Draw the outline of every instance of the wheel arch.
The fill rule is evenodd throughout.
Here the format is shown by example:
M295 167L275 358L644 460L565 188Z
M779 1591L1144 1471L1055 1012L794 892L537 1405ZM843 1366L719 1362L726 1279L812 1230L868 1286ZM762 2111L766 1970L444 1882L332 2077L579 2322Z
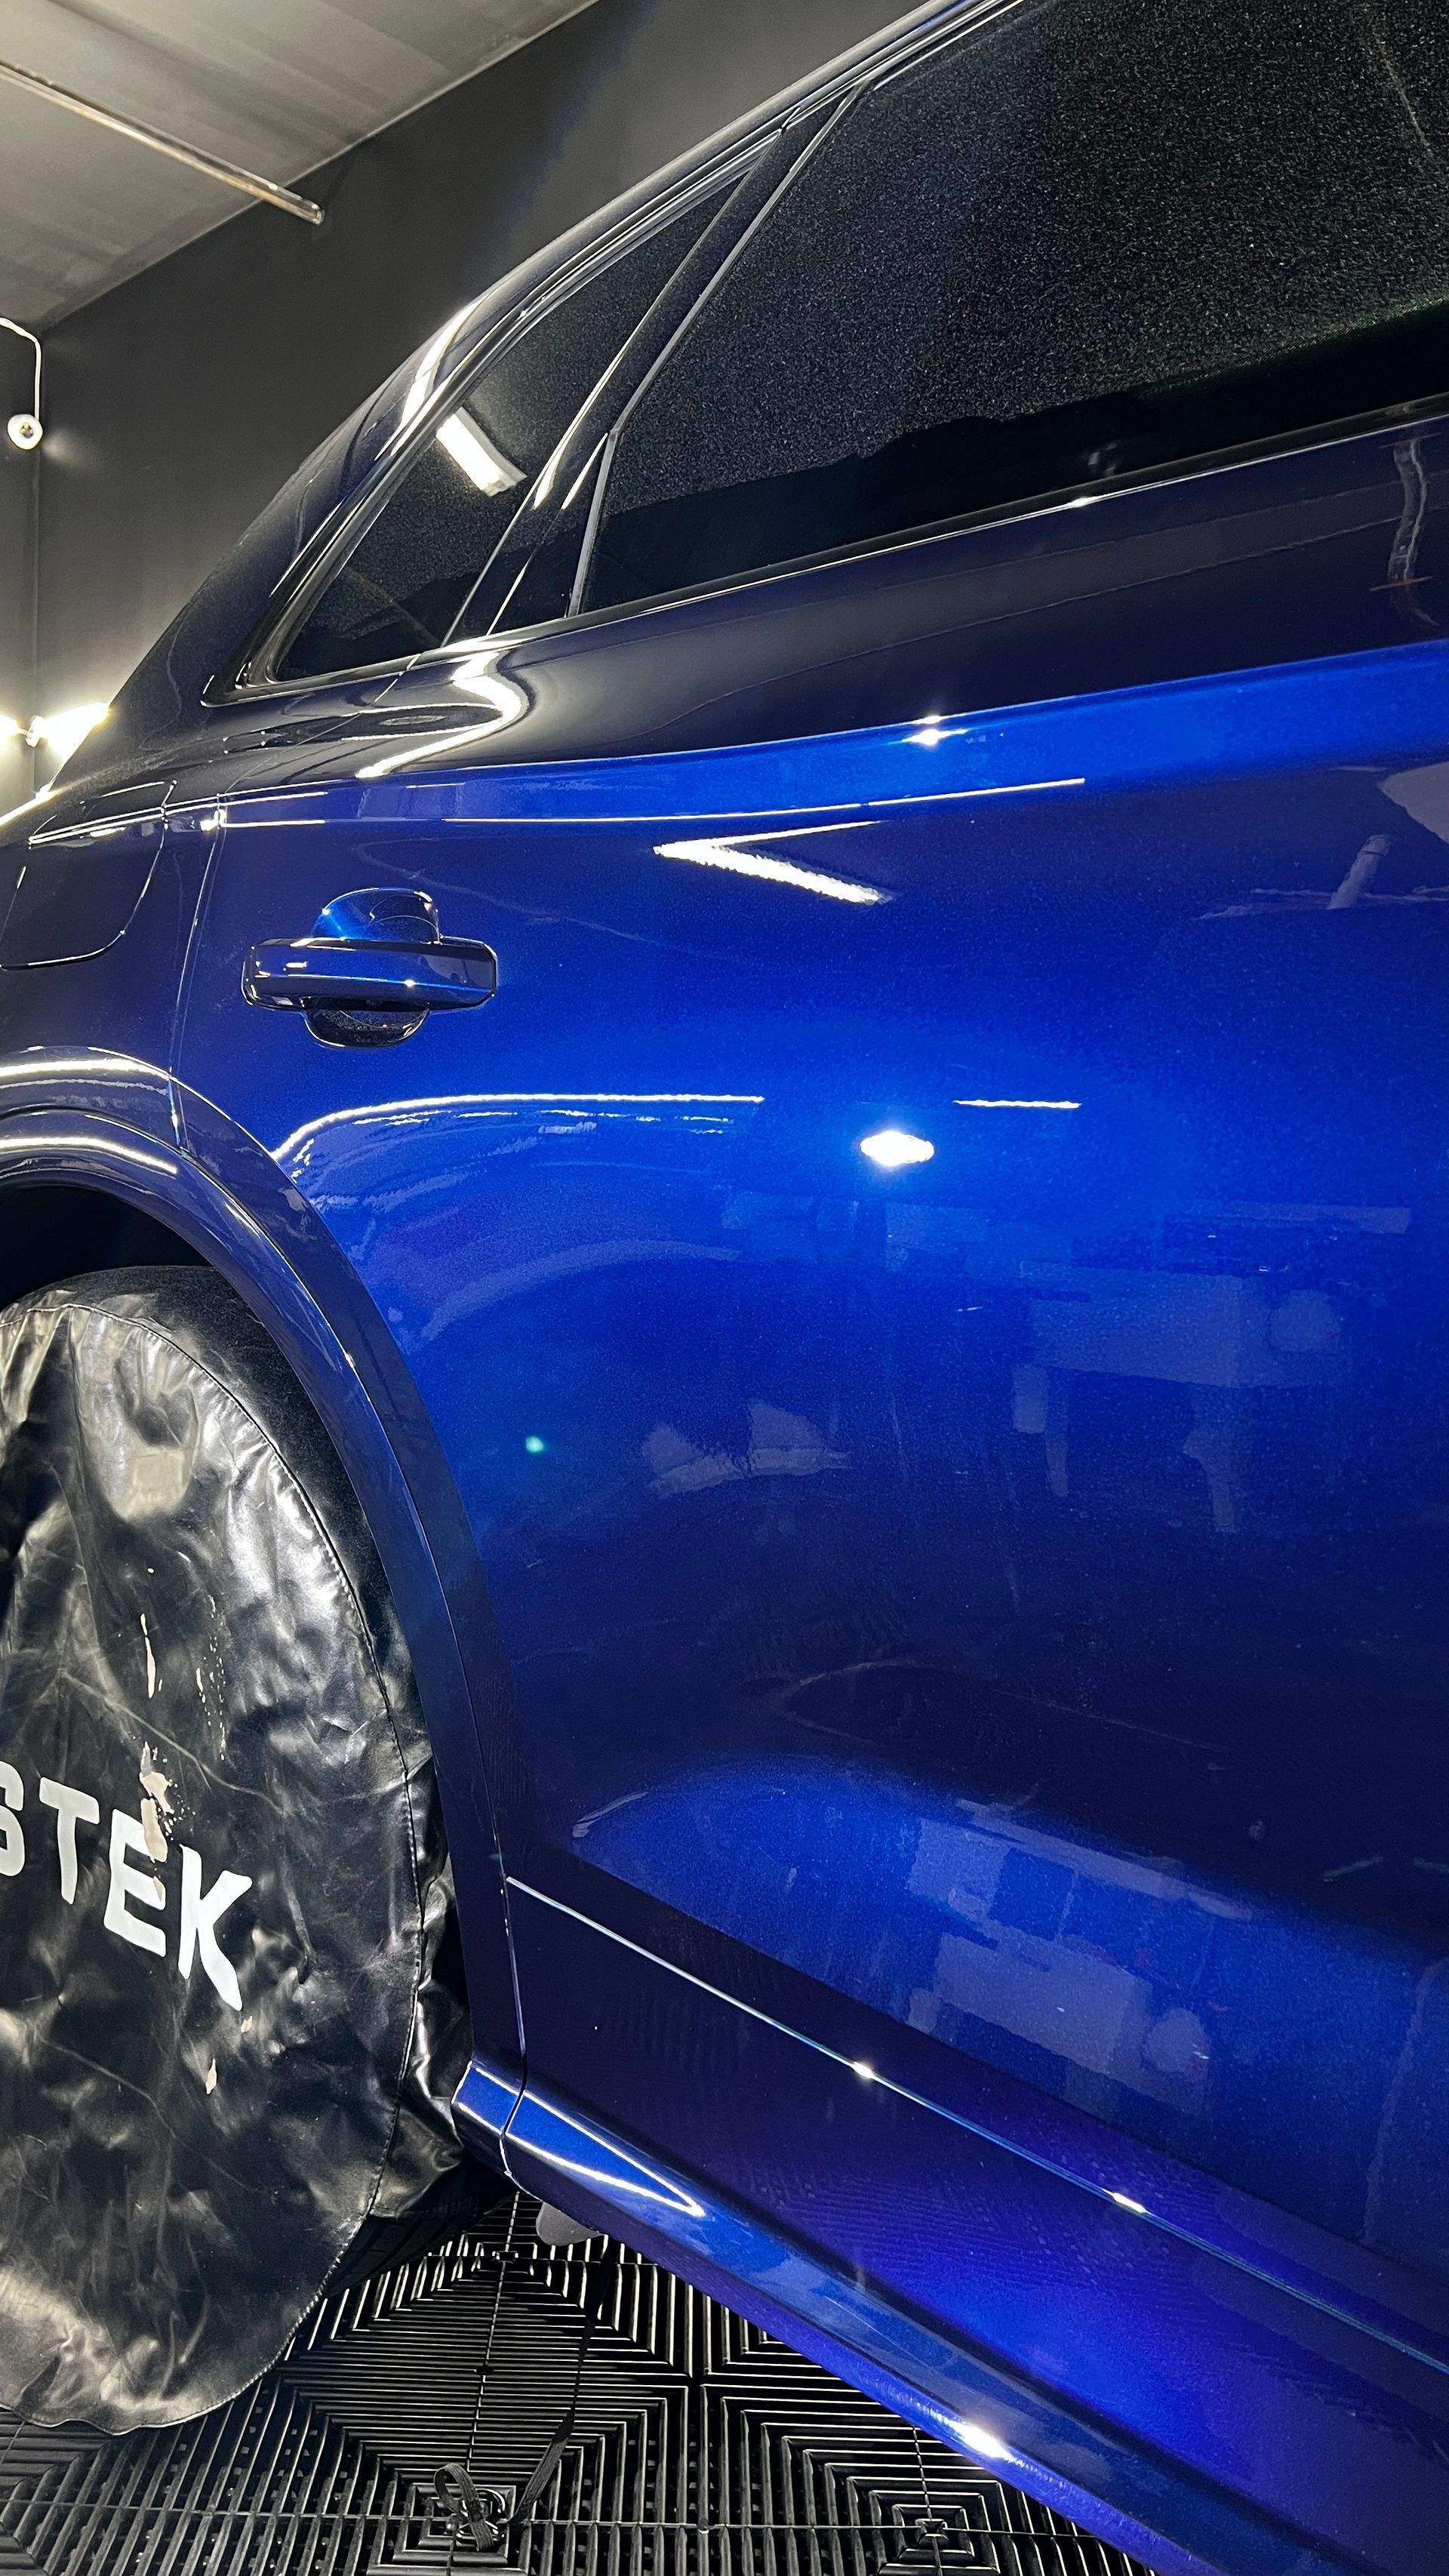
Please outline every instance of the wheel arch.
M280 1243L263 1219L178 1147L95 1114L45 1110L0 1117L0 1303L83 1272L170 1261L210 1266L228 1281L281 1354L328 1433L377 1548L410 1651L437 1769L453 1858L475 2040L493 2064L522 2075L522 2051L502 1867L485 1773L485 1730L503 1711L507 1687L502 1655L466 1518L440 1449L396 1351L325 1228L270 1169L287 1239Z

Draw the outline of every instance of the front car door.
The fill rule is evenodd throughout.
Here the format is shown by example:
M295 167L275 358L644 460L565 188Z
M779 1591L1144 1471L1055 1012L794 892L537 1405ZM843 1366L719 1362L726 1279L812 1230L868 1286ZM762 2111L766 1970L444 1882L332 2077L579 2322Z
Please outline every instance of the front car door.
M652 2238L1059 2500L1083 2489L1203 2562L1430 2569L1444 2514L1449 2208L1439 2136L1449 2071L1444 2001L1442 1154L1448 825L1441 334L1449 228L1429 163L1449 137L1444 46L1405 4L1370 39L1350 8L1131 12L1116 0L1068 0L969 25L825 118L630 399L575 498L572 617L399 671L375 729L227 807L180 1057L200 1151L213 1110L249 1133L333 1232L443 1441L491 1593L508 1673L491 1746L530 2076L505 2146L519 2176ZM247 951L369 888L410 889L498 959L497 997L372 1051L243 1000ZM463 2115L496 2104L481 2058Z

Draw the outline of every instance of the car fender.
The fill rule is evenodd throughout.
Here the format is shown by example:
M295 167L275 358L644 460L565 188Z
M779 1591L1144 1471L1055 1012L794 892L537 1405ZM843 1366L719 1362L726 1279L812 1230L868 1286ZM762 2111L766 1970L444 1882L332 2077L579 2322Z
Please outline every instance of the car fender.
M60 1103L58 1066L0 1066L0 1189L50 1184L94 1189L165 1225L226 1278L282 1352L327 1429L362 1507L408 1642L437 1769L454 1868L475 2038L507 2080L521 2084L522 2049L507 1930L506 1896L486 1781L489 1718L507 1679L480 1571L456 1491L393 1345L327 1232L249 1139L236 1139L237 1157L254 1183L246 1198L262 1197L263 1165L273 1173L266 1217L188 1154L149 1117L167 1080L154 1069L127 1063L114 1067L117 1099L110 1112L95 1104L104 1084L98 1063L84 1108ZM7 1094L30 1093L27 1105L11 1107Z

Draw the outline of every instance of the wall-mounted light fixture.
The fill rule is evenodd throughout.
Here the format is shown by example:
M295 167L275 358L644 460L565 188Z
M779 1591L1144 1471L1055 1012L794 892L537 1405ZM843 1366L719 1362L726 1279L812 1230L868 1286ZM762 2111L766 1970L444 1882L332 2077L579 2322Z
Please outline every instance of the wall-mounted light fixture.
M36 716L27 730L25 739L32 748L45 747L55 755L58 763L64 763L85 737L110 713L107 703L89 703L46 717Z
M11 740L31 749L44 747L54 754L58 765L67 760L80 743L109 712L108 704L90 703L47 716L36 716L26 725L6 714L0 712L0 745Z
M41 415L42 359L41 345L36 335L27 328L1 315L0 327L29 343L34 352L33 391L32 405L29 411L21 410L11 415L6 424L6 435L13 445L24 452L34 451L44 435Z

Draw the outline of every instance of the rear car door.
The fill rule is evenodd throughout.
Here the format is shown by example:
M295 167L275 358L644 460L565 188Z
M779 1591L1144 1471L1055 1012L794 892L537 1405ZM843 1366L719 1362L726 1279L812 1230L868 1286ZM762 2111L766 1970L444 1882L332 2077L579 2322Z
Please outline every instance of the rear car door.
M821 136L625 413L596 469L572 618L400 673L379 735L232 806L203 926L180 1069L194 1102L247 1130L334 1231L446 1445L496 1611L508 1675L492 1750L530 2075L507 2145L521 2175L633 2216L929 2390L968 2444L1045 2463L1215 2563L1435 2565L1449 2365L1444 1733L1443 968L1449 897L1444 550L1445 47L1416 10L1164 9L1067 1L977 24L872 88ZM251 944L367 889L410 889L498 959L497 997L369 1052L247 1008L241 975Z

